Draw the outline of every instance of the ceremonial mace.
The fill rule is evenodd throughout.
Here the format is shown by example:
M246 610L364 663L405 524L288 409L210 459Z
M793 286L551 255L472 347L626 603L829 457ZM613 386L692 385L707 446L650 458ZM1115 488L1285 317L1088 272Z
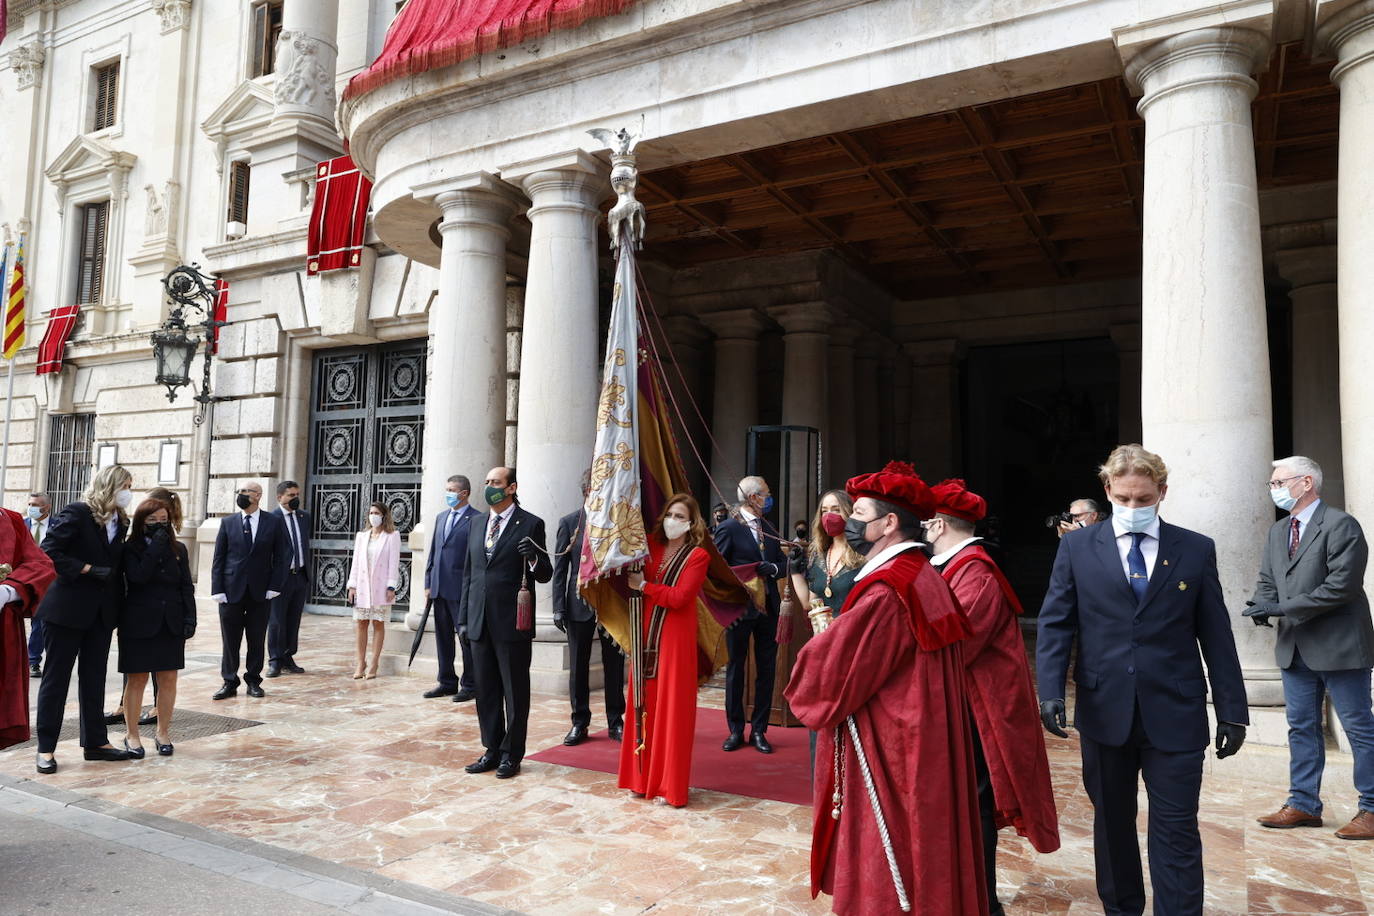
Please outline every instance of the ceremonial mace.
M636 745L634 751L637 766L642 774L643 759L642 752L645 746L645 734L646 712L644 694L646 683L644 668L643 605L643 591L632 590L628 600L629 618L632 636L631 645L631 661L633 673L634 711L636 719Z
M911 912L910 902L904 888L889 831L876 789L872 774L854 716L850 715L845 719L854 747L868 797L875 816L875 820L900 906L903 912ZM812 608L808 614L814 633L818 635L827 629L832 620L829 608L814 598ZM839 766L836 766L833 817L838 820L840 813L841 789L839 783ZM835 738L837 750L837 760L842 760L841 744L844 732L837 728Z

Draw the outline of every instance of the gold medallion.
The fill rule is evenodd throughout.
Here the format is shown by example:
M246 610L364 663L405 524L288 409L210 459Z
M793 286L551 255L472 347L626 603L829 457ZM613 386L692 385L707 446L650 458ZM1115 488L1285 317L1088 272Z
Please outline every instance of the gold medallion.
M824 590L824 594L827 599L833 597L831 588L827 585Z
M1178 591L1186 591L1188 587L1186 582L1180 581L1178 587Z

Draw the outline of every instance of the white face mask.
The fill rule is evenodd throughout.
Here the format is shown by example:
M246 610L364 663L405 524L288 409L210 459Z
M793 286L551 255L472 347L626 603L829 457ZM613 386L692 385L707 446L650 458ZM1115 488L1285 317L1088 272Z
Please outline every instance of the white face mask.
M671 540L677 539L685 534L690 529L690 523L686 521L672 517L665 517L663 521L663 527L665 535Z
M122 489L115 494L115 505L120 509L126 509L131 503L133 499L133 492L129 489Z
M369 522L372 527L376 528L381 526L383 521L383 515L374 513L369 515Z

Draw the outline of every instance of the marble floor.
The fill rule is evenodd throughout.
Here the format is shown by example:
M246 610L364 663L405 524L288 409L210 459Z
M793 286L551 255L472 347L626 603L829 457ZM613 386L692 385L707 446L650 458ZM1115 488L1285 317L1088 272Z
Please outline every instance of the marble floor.
M38 778L31 749L0 752L0 773L48 782L75 792L532 914L626 913L683 914L828 912L828 900L811 901L807 887L810 811L804 807L695 790L687 809L677 810L626 797L611 775L528 761L516 779L466 775L461 768L481 752L474 706L419 696L432 682L422 674L390 673L371 681L352 681L349 624L340 619L307 617L297 658L309 673L265 681L266 699L239 697L216 704L218 633L205 627L190 645L178 702L179 707L261 721L264 725L178 743L175 756L128 763L83 762L74 741L58 746L59 773ZM1253 817L1278 807L1284 786L1228 773L1223 762L1208 768L1202 802L1209 914L1367 914L1374 905L1374 843L1342 842L1330 833L1354 812L1349 787L1328 803L1328 828L1279 832L1258 827ZM1093 884L1090 807L1079 783L1077 742L1050 739L1064 848L1052 855L1037 855L1026 842L1004 831L999 854L999 896L1011 914L1086 914L1100 912ZM529 752L557 743L569 726L566 698L536 694L531 717ZM702 704L719 704L716 691L703 690Z

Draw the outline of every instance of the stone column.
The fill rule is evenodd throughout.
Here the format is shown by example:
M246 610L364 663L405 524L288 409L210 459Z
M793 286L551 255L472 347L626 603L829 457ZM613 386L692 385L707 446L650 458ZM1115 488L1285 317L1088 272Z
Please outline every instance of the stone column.
M1161 512L1169 521L1215 536L1221 582L1227 606L1237 611L1253 591L1260 547L1274 516L1263 487L1272 453L1271 400L1251 103L1257 88L1251 72L1268 57L1270 42L1267 33L1233 25L1209 26L1131 46L1130 36L1117 33L1128 81L1144 94L1137 108L1146 122L1143 244L1141 413L1144 445L1162 456L1170 467L1169 492ZM1282 704L1281 687L1273 660L1272 635L1235 614L1232 623L1252 705Z
M747 429L758 422L758 336L765 326L764 318L754 309L738 309L699 315L700 319L715 336L712 426L712 436L716 445L710 458L712 479L728 504L736 501L736 485L745 472Z
M1374 313L1367 300L1374 283L1374 183L1369 164L1374 154L1374 1L1362 0L1348 5L1328 1L1318 5L1317 46L1338 58L1331 77L1340 90L1340 114L1338 186L1337 293L1339 301L1340 405L1345 509L1369 527L1374 521L1374 387L1370 384L1366 361L1374 345ZM1374 594L1374 565L1366 570L1365 591Z
M691 315L670 315L661 320L666 346L660 355L667 393L674 403L667 406L691 492L701 500L708 500L703 506L703 512L717 499L705 480L711 460L711 450L702 398L704 354L710 335L697 318Z
M857 345L854 366L855 457L860 472L875 470L884 465L887 459L879 456L879 401L878 344L870 337L861 337Z
M531 233L522 329L517 439L519 490L522 506L545 521L551 548L558 518L579 507L581 476L591 462L595 436L595 415L599 392L598 335L598 201L609 192L603 164L588 154L577 151L502 169L503 178L519 183L530 197ZM551 602L539 601L540 623L552 623Z
M442 507L446 479L455 473L469 476L478 497L487 471L505 460L506 378L506 246L510 236L509 223L520 201L514 190L488 173L480 173L445 183L441 189L426 189L443 212L439 228L442 246L437 296L429 313L430 348L428 352L421 518L426 525Z
M831 487L848 479L858 473L856 454L856 430L855 345L859 332L857 328L837 325L830 333L829 356L829 409L830 435L825 444L826 458L825 464L826 474L824 486Z
M911 439L912 401L912 367L907 355L899 346L894 349L892 368L893 404L891 421L893 445L891 458L901 460L909 460L909 451Z
M806 302L771 307L767 311L784 329L784 357L782 411L782 424L813 427L819 430L822 450L830 439L828 397L829 331L833 318L831 307L823 302ZM789 496L783 510L779 512L779 529L787 534L796 518L807 518L814 509L807 497L808 490L817 488L817 469L803 436L790 433L791 457L788 468L792 490L789 495L781 492L781 481L768 481L778 497ZM823 467L819 480L826 479Z
M1324 500L1338 507L1344 507L1342 441L1338 393L1341 389L1336 274L1336 247L1328 245L1276 251L1275 258L1280 275L1292 284L1289 295L1292 306L1291 342L1292 360L1293 453L1313 458L1322 466L1324 479L1322 494Z
M314 119L334 128L336 62L338 53L337 41L338 3L333 0L287 0L283 8L282 30L278 41L274 71L275 119Z
M1119 365L1119 395L1117 440L1119 444L1139 443L1142 437L1141 422L1141 325L1136 322L1123 322L1110 325L1110 336L1117 349Z
M945 339L909 342L903 346L911 360L911 392L910 459L920 476L932 484L952 475L959 434L956 406L958 392L957 339Z

